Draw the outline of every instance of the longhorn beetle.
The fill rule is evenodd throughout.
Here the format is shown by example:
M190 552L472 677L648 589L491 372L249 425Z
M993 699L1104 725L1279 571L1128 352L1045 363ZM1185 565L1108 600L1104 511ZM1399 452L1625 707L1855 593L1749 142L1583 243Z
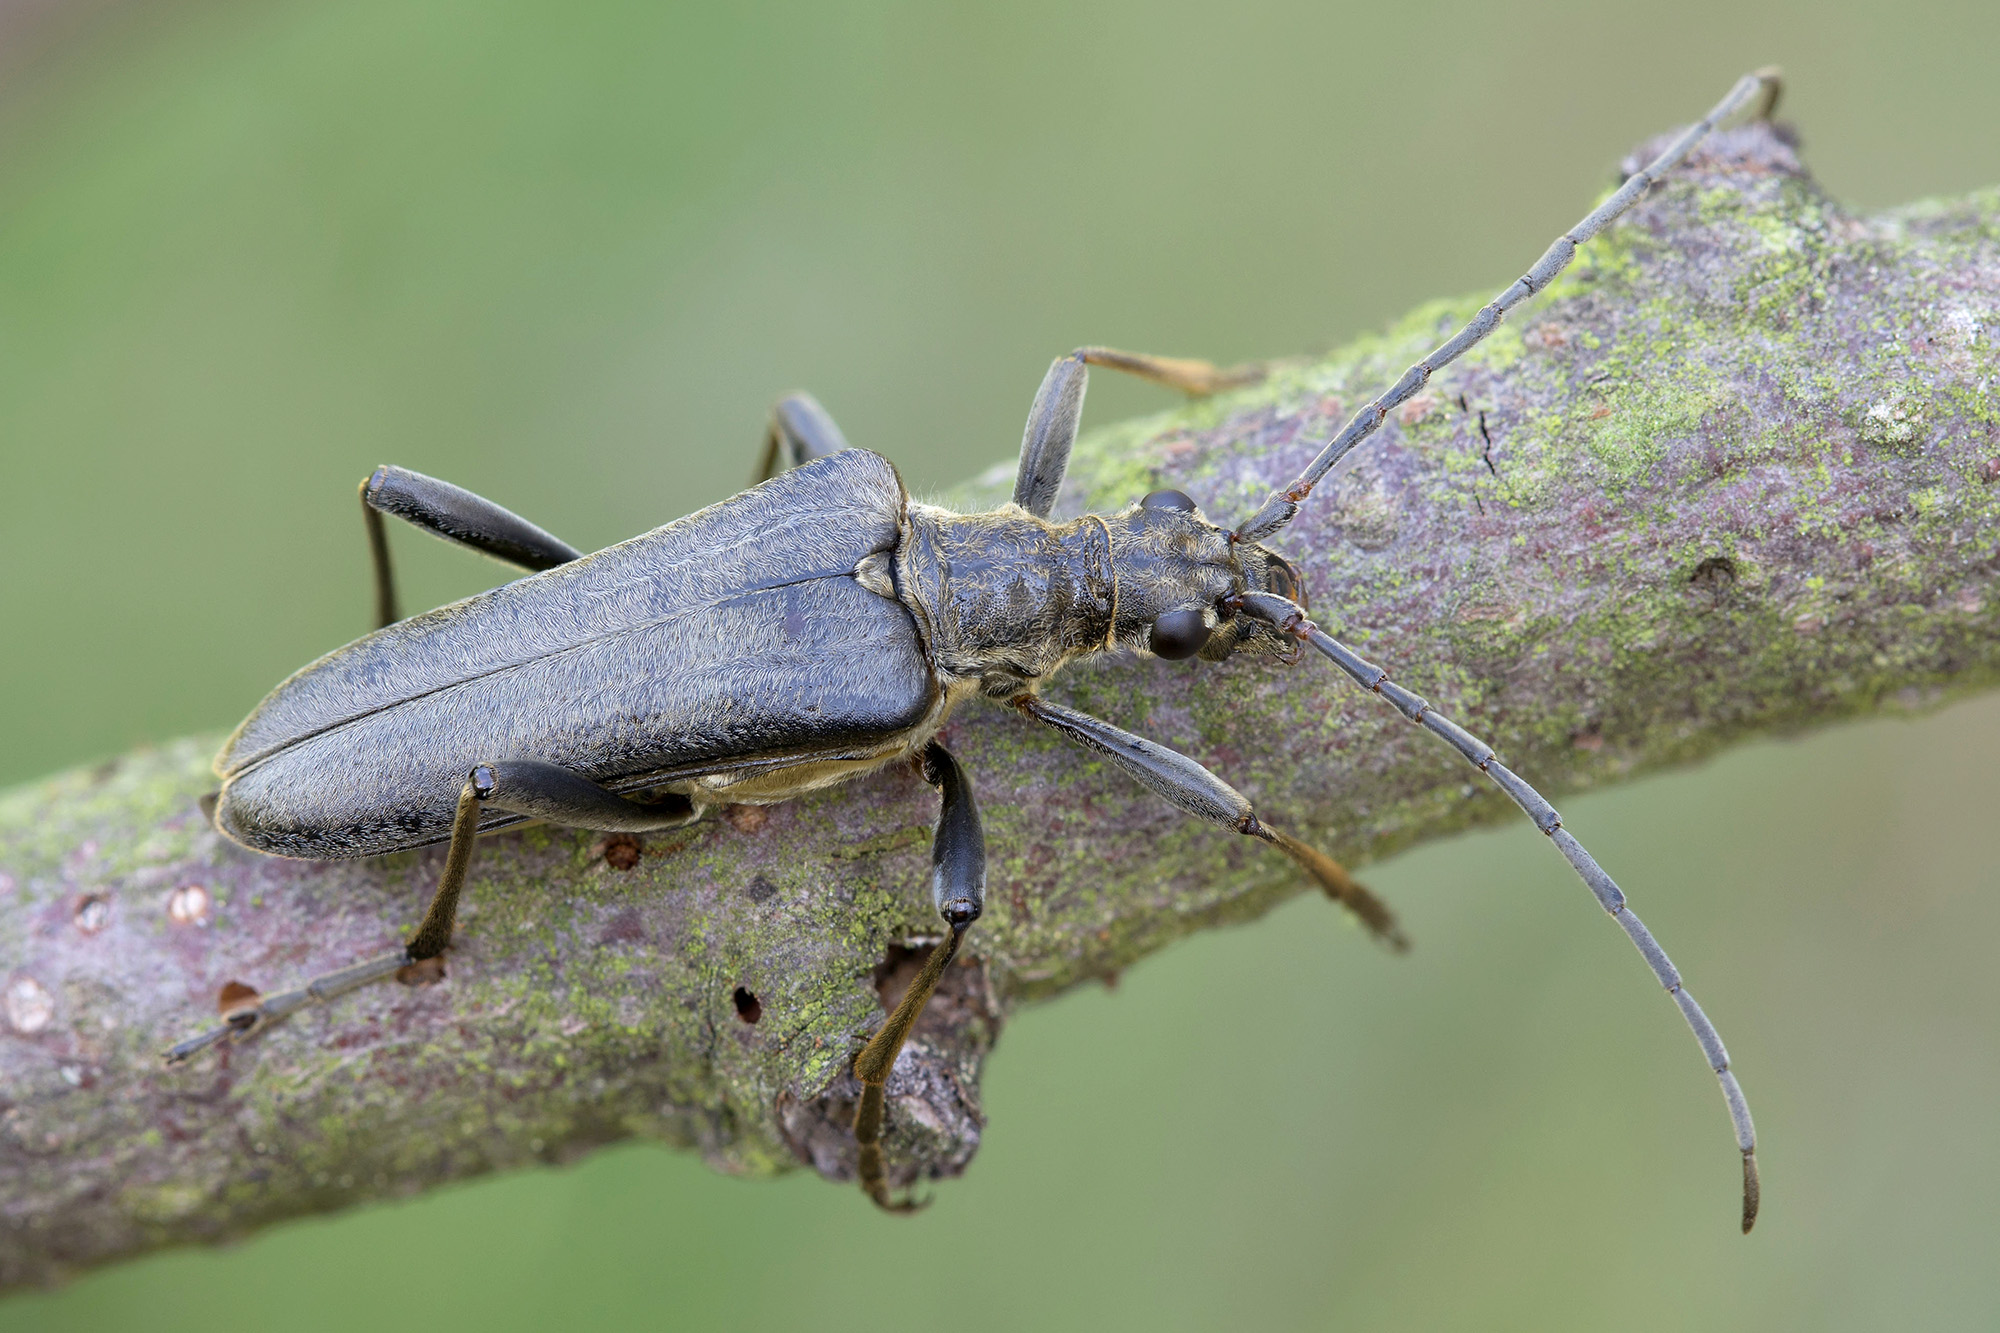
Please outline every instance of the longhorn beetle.
M1480 341L1719 124L1748 105L1768 119L1781 88L1774 68L1747 75L1702 119L1555 242L1531 268L1342 428L1299 477L1233 530L1212 523L1185 493L1158 490L1117 514L1051 520L1094 364L1199 395L1251 380L1258 372L1087 346L1053 362L1026 423L1012 504L970 516L911 501L887 460L850 446L813 398L791 395L774 408L759 486L681 520L588 556L476 494L401 468L381 466L361 486L381 628L294 673L239 726L217 758L216 828L259 852L310 859L362 858L448 840L448 856L427 913L404 947L234 1010L223 1024L164 1053L172 1063L445 952L477 833L529 820L606 832L678 828L725 804L774 803L900 760L915 760L941 797L930 887L948 933L853 1065L863 1091L854 1121L860 1184L877 1204L894 1210L881 1146L885 1082L905 1039L984 904L985 841L970 779L936 737L953 707L975 695L998 702L1098 753L1184 812L1280 849L1389 946L1404 947L1391 913L1331 858L1275 829L1244 796L1191 758L1040 696L1040 685L1072 660L1110 651L1221 661L1240 649L1293 654L1308 646L1464 756L1532 818L1627 934L1682 1012L1721 1085L1743 1160L1742 1230L1750 1231L1760 1200L1752 1119L1717 1032L1621 892L1538 793L1483 744L1307 619L1307 593L1294 567L1268 546L1328 471L1434 374ZM383 514L536 572L532 576L406 621L398 617Z

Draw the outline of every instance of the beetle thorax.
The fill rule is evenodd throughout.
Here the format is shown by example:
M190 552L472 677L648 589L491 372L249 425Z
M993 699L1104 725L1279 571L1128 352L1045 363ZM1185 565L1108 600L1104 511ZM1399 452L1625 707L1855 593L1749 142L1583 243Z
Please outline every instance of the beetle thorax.
M1066 523L1040 519L1012 505L987 514L965 515L911 503L896 564L897 592L919 625L932 660L947 688L964 685L1001 699L1031 688L1077 657L1118 649L1149 652L1151 629L1162 615L1197 608L1214 631L1228 618L1227 599L1247 586L1264 587L1275 557L1251 543L1239 543L1195 512L1135 505L1113 516L1086 515ZM1228 632L1213 632L1201 655L1220 660L1256 634L1249 625L1230 625Z
M1076 655L1105 649L1112 631L1115 595L1111 536L1105 520L1093 515L1065 523L1042 520L1012 505L986 514L962 515L913 502L908 508L904 538L897 556L897 591L916 619L936 669L946 685L973 685L994 697L1007 697L1051 674Z

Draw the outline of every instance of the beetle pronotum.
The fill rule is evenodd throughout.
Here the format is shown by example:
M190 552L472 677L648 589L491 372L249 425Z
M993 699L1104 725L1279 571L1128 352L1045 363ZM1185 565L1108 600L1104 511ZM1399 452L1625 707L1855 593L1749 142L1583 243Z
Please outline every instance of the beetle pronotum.
M217 828L257 851L315 859L370 856L448 840L447 860L426 916L404 947L254 1002L165 1054L172 1063L446 951L477 833L529 819L601 831L638 832L683 826L724 805L773 803L899 760L915 760L942 800L933 845L932 895L948 933L853 1064L863 1091L854 1124L863 1189L892 1209L881 1145L885 1082L905 1039L985 901L985 841L970 779L936 737L952 707L975 694L1009 706L1101 755L1184 812L1282 850L1388 945L1404 944L1391 913L1329 857L1273 828L1242 795L1194 760L1039 695L1041 685L1072 660L1112 651L1220 661L1238 650L1314 651L1465 757L1522 807L1626 932L1680 1009L1721 1085L1743 1160L1742 1229L1749 1231L1759 1206L1754 1127L1718 1034L1619 890L1541 796L1479 741L1309 621L1300 576L1266 541L1282 531L1325 474L1404 401L1563 271L1579 247L1618 217L1714 127L1747 106L1768 118L1780 90L1776 70L1745 75L1713 110L1567 232L1463 328L1352 417L1300 476L1232 530L1209 521L1185 493L1158 490L1117 514L1050 519L1080 419L1089 366L1111 367L1199 395L1241 380L1206 363L1085 347L1053 362L1030 411L1011 504L970 516L911 501L887 460L849 446L825 411L801 394L774 408L760 486L689 517L588 556L478 495L404 469L382 466L361 486L381 628L293 674L236 730L218 758ZM533 576L409 620L398 618L383 513L536 572Z

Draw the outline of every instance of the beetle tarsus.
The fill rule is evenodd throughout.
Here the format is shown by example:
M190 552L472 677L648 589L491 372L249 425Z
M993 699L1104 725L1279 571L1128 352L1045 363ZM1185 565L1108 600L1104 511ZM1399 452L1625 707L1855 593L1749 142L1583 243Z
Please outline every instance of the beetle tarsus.
M406 949L400 949L315 977L299 988L267 996L227 1014L220 1025L170 1048L162 1055L167 1065L182 1063L203 1051L224 1042L240 1042L259 1033L275 1023L311 1005L325 1003L364 986L395 975L415 961Z
M881 1135L885 1118L886 1082L901 1049L944 972L955 957L964 934L964 927L956 927L936 946L894 1010L855 1059L854 1072L863 1087L853 1127L858 1149L857 1175L862 1188L877 1205L889 1211L908 1212L924 1206L909 1200L895 1201L889 1195Z
M1411 942L1398 923L1392 911L1371 891L1353 879L1341 864L1317 849L1264 824L1252 834L1279 848L1312 877L1327 898L1345 908L1378 940L1396 953L1409 952Z

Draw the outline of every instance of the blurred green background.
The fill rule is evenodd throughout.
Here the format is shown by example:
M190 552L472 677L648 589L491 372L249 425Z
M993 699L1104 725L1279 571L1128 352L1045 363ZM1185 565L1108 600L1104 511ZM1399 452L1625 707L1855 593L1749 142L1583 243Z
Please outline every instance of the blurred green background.
M1782 61L1810 163L1837 197L1871 208L2000 182L2000 11L1989 3L1231 5L678 5L449 0L57 0L0 35L0 780L16 782L150 740L231 725L288 670L365 628L369 589L353 486L386 460L467 483L585 547L620 539L741 488L772 398L805 386L921 491L1009 455L1048 358L1084 340L1231 359L1327 347L1434 296L1497 289L1584 209L1635 140L1698 114L1746 67ZM1428 847L1370 871L1420 942L1407 960L1380 958L1315 901L1181 945L1123 979L1022 1014L990 1062L982 1155L916 1220L887 1219L809 1175L747 1184L650 1145L275 1231L227 1251L168 1253L0 1305L3 1328L858 1328L1990 1328L2000 1323L2000 1023L2000 853L1992 845L2000 699L1913 721L1873 721L1562 804L1668 944L1729 1039L1765 1138L1767 1211L1754 1238L1735 1234L1735 1159L1712 1081L1643 969L1526 825ZM398 534L411 604L462 596L502 576L494 566ZM1164 395L1101 376L1092 421L1167 405Z

